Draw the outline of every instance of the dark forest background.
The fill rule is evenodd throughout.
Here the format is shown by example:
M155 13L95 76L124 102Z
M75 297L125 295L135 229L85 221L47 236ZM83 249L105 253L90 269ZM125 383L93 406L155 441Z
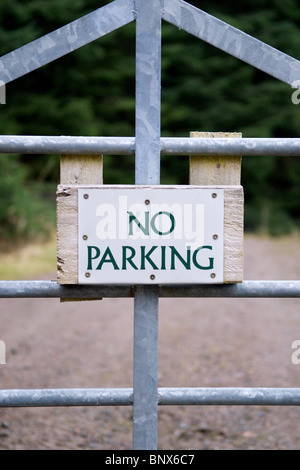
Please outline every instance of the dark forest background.
M0 134L32 135L135 136L135 24L132 23L8 85L6 89L6 105L0 105ZM209 131L242 132L244 137L300 137L300 107L291 102L292 88L164 22L162 42L162 136L187 137L191 131ZM0 155L0 244L7 246L49 234L55 223L55 192L59 179L59 159L58 155L44 156ZM280 235L298 229L300 221L300 159L283 157L244 157L242 165L242 182L245 192L245 230ZM300 60L300 0L259 0L195 1L190 3L280 50ZM1 56L106 4L109 0L0 0L0 52ZM134 183L134 157L108 157L104 157L104 183ZM188 184L188 157L165 157L161 165L162 184Z

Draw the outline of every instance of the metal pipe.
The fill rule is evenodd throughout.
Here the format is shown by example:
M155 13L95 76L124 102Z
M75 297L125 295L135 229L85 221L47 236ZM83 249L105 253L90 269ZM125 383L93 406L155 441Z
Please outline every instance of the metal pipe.
M160 297L187 297L242 298L300 298L300 281L256 281L248 280L241 283L232 284L198 285L168 285L160 287Z
M135 168L135 185L160 185L160 120L161 108L160 104L161 94L161 22L162 0L136 1L136 145ZM134 377L133 384L134 388L133 421L133 449L153 450L157 448L157 393L158 371L158 286L144 286L140 285L135 288L134 309Z
M126 0L116 0L111 3L88 14L38 39L7 54L0 58L0 78L4 83L8 83L41 67L121 27L134 20L133 2Z
M134 389L133 394L134 398L133 415L133 449L155 449L157 445L157 392L158 370L158 297L156 286L138 286L135 294L134 305L134 372L133 383Z
M163 388L159 389L159 405L273 405L300 405L300 388L223 388Z
M0 390L0 407L49 407L72 406L119 406L132 405L133 400L132 395L132 389L123 388L117 389L73 389L30 389L24 390L20 389L4 390Z
M300 281L252 281L250 280L235 284L213 285L164 285L158 286L158 292L160 297L171 297L184 298L189 297L200 298L204 297L209 298L300 298ZM134 297L136 287L129 285L107 285L103 286L83 285L60 285L55 281L34 280L30 281L0 281L0 298L55 298L74 299L78 298L83 299L122 298Z
M161 141L161 153L168 155L190 155L194 154L217 155L222 155L263 156L300 156L300 138L239 138L235 139L217 138L163 138Z
M85 154L128 155L133 155L135 151L135 138L111 137L90 137L56 136L25 136L3 135L0 138L0 153L42 154Z
M166 155L189 155L198 154L258 156L300 156L300 138L239 138L235 139L215 138L192 138L177 137L175 138L160 138L160 153ZM32 136L2 135L0 138L0 153L43 154L99 154L120 156L121 155L135 155L136 141L134 137L90 137L56 136Z
M55 281L41 280L36 280L22 281L0 281L0 298L53 298L74 299L78 298L87 299L100 299L104 297L108 297L112 298L119 297L133 297L134 293L132 286L112 286L108 285L104 287L89 285L60 285Z
M278 50L247 34L211 15L182 0L165 0L164 5L163 17L166 21L227 53L232 56L237 58L282 81L293 86L293 82L299 79L300 73L300 62L296 59Z
M300 388L289 388L213 387L208 387L206 388L158 388L158 405L258 405L281 406L300 406ZM55 407L98 406L133 406L133 389L131 388L70 389L14 389L0 390L0 407Z

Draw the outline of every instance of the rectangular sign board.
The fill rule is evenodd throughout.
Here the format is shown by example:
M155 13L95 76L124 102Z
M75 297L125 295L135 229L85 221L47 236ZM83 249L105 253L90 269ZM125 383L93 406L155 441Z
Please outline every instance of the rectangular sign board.
M223 283L224 259L224 189L207 187L198 188L192 187L179 188L161 187L127 187L118 188L101 186L96 188L78 188L78 284L164 284Z

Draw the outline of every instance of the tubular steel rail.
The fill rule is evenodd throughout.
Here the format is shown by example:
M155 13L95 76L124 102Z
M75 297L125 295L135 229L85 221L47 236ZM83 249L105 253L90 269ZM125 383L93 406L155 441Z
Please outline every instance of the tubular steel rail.
M0 81L6 84L87 44L131 22L136 21L136 138L108 137L29 136L0 136L0 153L45 154L78 154L135 155L135 185L160 185L160 155L187 155L198 154L258 156L265 155L300 156L300 138L279 139L257 138L234 139L160 138L161 39L161 24L164 20L208 43L278 79L291 86L300 79L300 62L181 0L115 0L107 5L75 21L0 58ZM157 388L158 355L158 297L286 297L300 298L300 281L290 281L245 281L239 284L221 285L101 286L63 286L54 281L0 281L0 298L73 298L134 297L134 377L132 389L80 389L0 390L0 407L73 406L133 406L133 449L157 449L157 405L300 405L300 388Z
M165 155L185 155L187 156L195 154L258 156L266 155L275 156L300 156L300 138L237 138L233 139L219 138L178 138L160 138L160 154ZM44 154L80 154L85 155L89 154L122 155L135 155L136 149L136 139L128 137L81 137L59 136L30 136L2 135L0 138L0 153Z
M164 298L170 297L223 298L300 298L300 281L253 281L249 280L236 284L212 285L162 285L158 286L158 296ZM0 298L67 298L74 299L78 298L82 299L101 298L126 298L135 296L135 286L127 285L107 285L103 286L85 285L60 285L56 281L34 280L32 281L0 281Z
M236 387L208 387L204 388L158 388L157 393L157 405L164 405L271 405L290 406L300 405L300 389L296 388L258 388ZM48 389L6 390L0 391L0 407L55 407L96 406L132 406L134 401L132 388L82 389Z

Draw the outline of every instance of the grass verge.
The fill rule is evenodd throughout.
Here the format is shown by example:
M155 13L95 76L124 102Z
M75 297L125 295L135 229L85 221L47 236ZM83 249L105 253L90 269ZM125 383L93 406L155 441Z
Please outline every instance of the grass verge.
M16 251L5 254L0 254L0 280L23 280L37 278L46 273L55 273L56 269L56 233L47 242L30 244L16 250Z

